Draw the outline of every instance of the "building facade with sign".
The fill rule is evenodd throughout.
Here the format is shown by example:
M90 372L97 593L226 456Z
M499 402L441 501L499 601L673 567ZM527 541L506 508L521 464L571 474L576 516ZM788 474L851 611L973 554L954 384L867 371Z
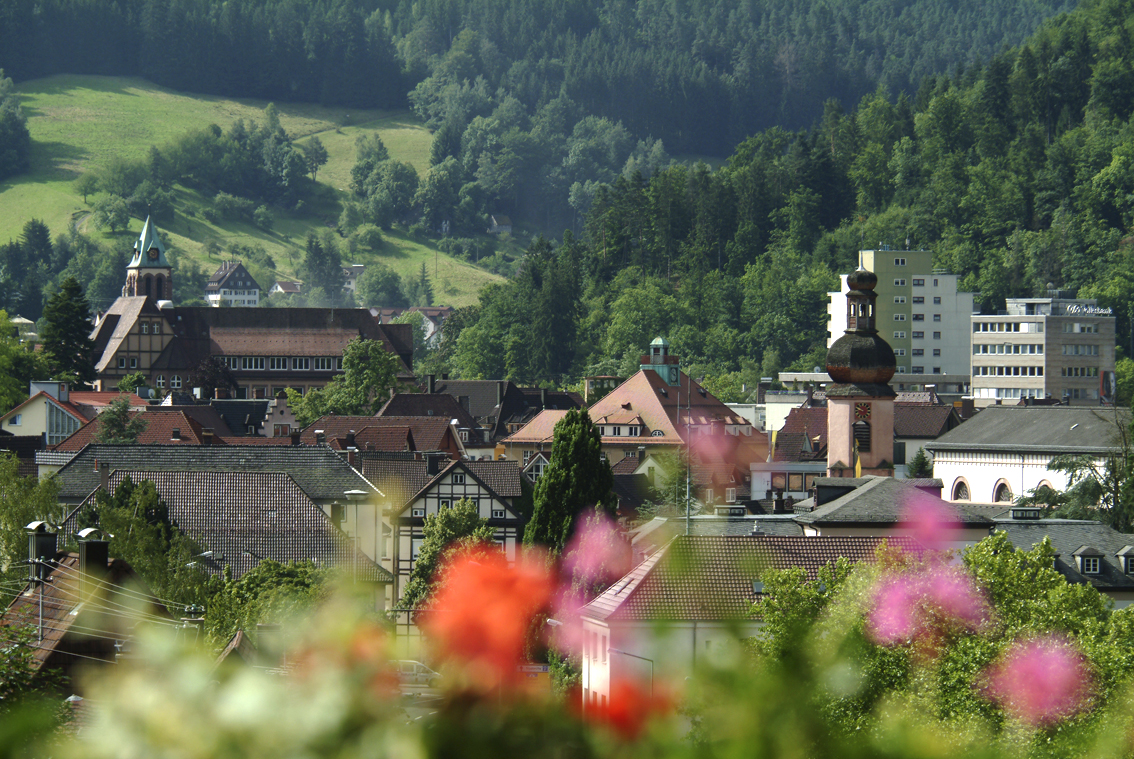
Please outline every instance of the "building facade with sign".
M978 405L987 405L1024 398L1050 399L1072 405L1097 405L1113 403L1115 379L1115 318L1109 308L1099 307L1094 300L1047 298L1008 299L1006 313L995 315L974 315L971 320L972 394Z

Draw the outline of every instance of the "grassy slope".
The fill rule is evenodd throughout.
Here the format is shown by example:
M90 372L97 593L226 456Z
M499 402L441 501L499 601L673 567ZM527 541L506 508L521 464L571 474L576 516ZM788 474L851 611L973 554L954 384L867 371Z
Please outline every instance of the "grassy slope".
M192 95L165 90L141 79L64 75L21 83L19 90L34 144L31 173L0 184L0 241L17 237L27 219L42 218L55 233L64 232L72 221L79 221L85 231L114 245L130 248L142 222L133 220L130 233L102 234L84 221L91 208L72 189L72 181L88 168L99 166L115 154L129 159L143 157L151 145L162 145L186 131L215 123L225 128L235 119L260 120L267 102ZM282 124L299 144L317 134L331 157L317 177L344 198L354 154L354 141L359 134L378 131L394 158L412 163L422 175L427 171L431 135L408 113L323 107L299 104L278 104ZM219 260L207 258L203 246L212 239L224 247L233 242L260 244L275 258L280 278L294 275L308 230L322 228L324 218L337 216L337 203L327 204L301 216L276 210L278 225L268 234L249 224L225 222L218 226L182 211L201 207L209 201L195 192L178 187L178 211L173 221L160 226L168 244L212 270ZM394 232L379 255L364 252L346 263L385 262L402 275L413 275L427 262L431 277L437 265L434 287L437 303L458 306L473 303L482 285L499 278Z

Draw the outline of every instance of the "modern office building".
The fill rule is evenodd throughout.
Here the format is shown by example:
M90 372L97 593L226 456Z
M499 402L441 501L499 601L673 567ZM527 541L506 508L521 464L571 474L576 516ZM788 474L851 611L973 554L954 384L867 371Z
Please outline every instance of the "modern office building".
M998 401L1026 398L1051 399L1073 405L1095 405L1113 402L1115 358L1115 319L1110 308L1097 307L1096 301L1053 298L1008 299L1006 312L998 315L973 315L971 321L972 395L978 405L989 405Z
M876 325L879 333L893 347L897 364L896 382L901 383L901 375L967 375L970 367L969 344L967 337L969 321L973 313L973 294L957 290L959 276L933 267L932 251L860 250L861 266L877 275ZM840 292L829 293L828 349L847 327L847 276L840 277Z

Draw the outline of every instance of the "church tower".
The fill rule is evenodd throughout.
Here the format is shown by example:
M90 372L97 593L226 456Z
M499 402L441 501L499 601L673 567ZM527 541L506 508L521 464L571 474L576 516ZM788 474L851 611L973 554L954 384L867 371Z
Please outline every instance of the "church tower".
M166 254L166 249L148 216L141 233L134 246L132 258L128 266L126 283L122 291L123 297L146 296L155 302L163 300L172 300L173 293L171 275L172 269Z
M827 357L827 371L834 382L826 387L828 407L828 477L849 477L868 474L893 476L894 403L895 393L888 384L897 369L895 355L890 345L877 334L876 323L877 276L862 267L847 277L847 330L830 347Z

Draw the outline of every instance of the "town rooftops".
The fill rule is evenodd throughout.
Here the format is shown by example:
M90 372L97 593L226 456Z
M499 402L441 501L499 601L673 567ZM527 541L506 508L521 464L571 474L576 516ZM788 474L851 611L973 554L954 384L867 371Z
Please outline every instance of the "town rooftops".
M935 441L924 444L927 451L965 451L1054 454L1065 453L1110 453L1118 447L1118 431L1130 424L1130 413L1128 409L1082 406L990 406Z
M339 455L326 446L254 445L192 446L167 445L104 445L90 444L55 474L60 487L59 498L62 503L78 504L101 485L100 466L106 465L110 470L194 472L287 472L303 492L320 504L342 499L344 492L351 490L375 491L374 487Z
M474 430L479 429L480 425L470 412L459 403L457 399L448 394L408 393L395 393L378 412L377 417L433 417L446 420L457 419L457 427Z
M440 459L440 463L435 465L436 473L430 474L430 462L425 458L409 458L404 456L372 455L362 454L361 467L364 474L376 487L389 496L392 511L399 514L416 498L455 471L464 471L498 499L510 502L524 495L523 476L517 463L510 461L480 461Z
M956 513L959 522L966 528L981 527L991 527L993 523L990 518L960 504L946 502L923 489L891 477L877 477L870 476L856 479L846 478L841 480L849 485L860 483L847 493L806 513L797 513L795 520L802 524L851 526L862 525L896 525L903 520L905 507L915 498L934 502L942 508ZM822 478L824 484L840 478ZM817 478L816 487L822 489L823 485Z
M871 537L795 537L763 535L717 536L679 536L647 558L592 602L582 608L582 617L595 620L637 622L660 620L689 621L727 621L747 618L759 596L760 579L764 570L803 567L809 579L815 579L820 568L842 558L857 562L873 560L878 548L887 539ZM890 537L889 545L913 549L918 545L910 539Z
M318 443L317 434L321 430L327 440L334 438L346 438L350 431L354 430L356 435L365 428L408 428L411 432L413 441L420 451L446 450L450 447L446 444L451 437L450 417L409 416L387 416L383 417L326 415L304 428L301 433L301 442L311 445Z
M207 571L216 574L228 567L237 579L265 559L281 562L310 561L323 568L337 567L354 573L358 579L370 582L393 582L392 576L356 549L349 539L303 491L289 475L281 472L227 471L153 471L144 470L116 470L110 475L109 488L112 492L127 476L134 482L151 481L169 509L169 520L213 555L198 562ZM69 533L83 527L76 522L81 506L71 514L60 528Z
M1045 538L1049 538L1057 554L1055 568L1072 583L1089 584L1100 589L1134 589L1134 578L1128 574L1123 559L1134 551L1134 535L1122 533L1097 521L1066 519L1026 519L996 518L995 529L1004 532L1013 545L1024 550L1029 550ZM1100 557L1098 573L1087 574L1080 570L1076 561L1077 557Z
M205 427L184 410L148 410L143 412L129 412L131 419L141 417L145 422L145 427L138 436L138 445L157 444L195 446L203 445L207 441L222 444L218 436L222 433ZM52 448L54 452L76 452L93 443L106 418L100 416L82 426L73 434ZM227 426L221 424L223 434L230 434Z

